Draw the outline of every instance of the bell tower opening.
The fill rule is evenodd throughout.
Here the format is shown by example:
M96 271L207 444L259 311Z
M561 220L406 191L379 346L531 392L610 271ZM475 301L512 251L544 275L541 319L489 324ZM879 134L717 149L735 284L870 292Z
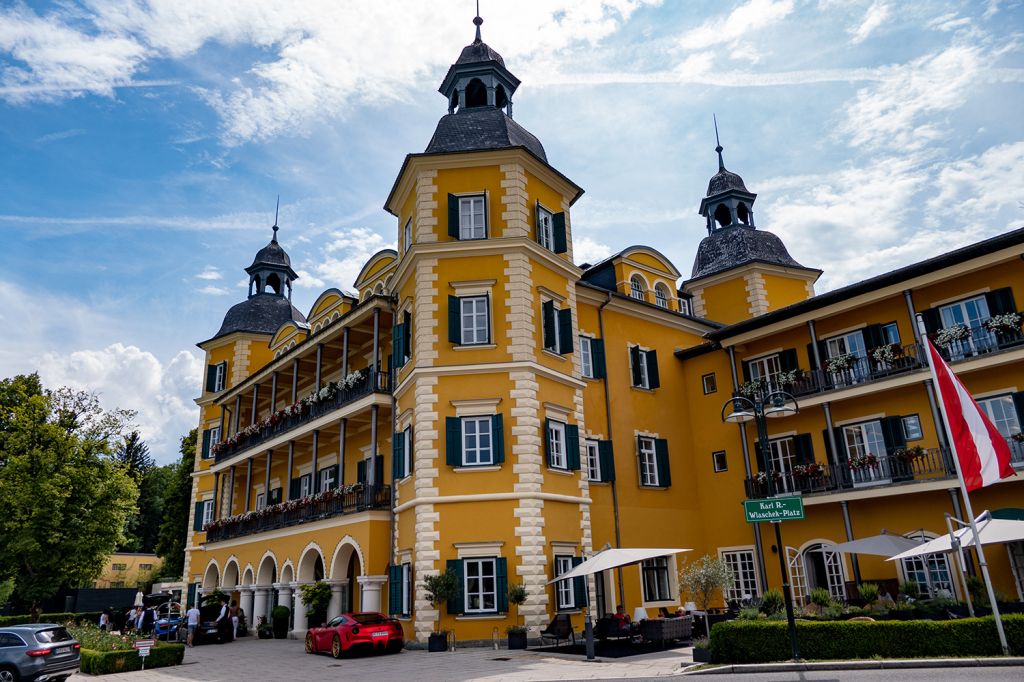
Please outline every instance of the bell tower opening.
M721 227L725 227L731 224L732 220L730 210L726 204L719 204L714 213L714 217L720 228Z
M482 107L487 105L487 89L483 82L478 78L473 78L466 86L465 94L466 108Z
M499 84L496 89L496 95L495 106L500 109L504 108L508 105L509 101L503 86Z
M272 273L267 276L265 287L271 289L272 289L274 293L279 295L283 293L283 290L281 284L281 279L277 273Z
M739 202L737 206L737 216L740 222L745 225L751 225L751 215L749 210L744 202Z

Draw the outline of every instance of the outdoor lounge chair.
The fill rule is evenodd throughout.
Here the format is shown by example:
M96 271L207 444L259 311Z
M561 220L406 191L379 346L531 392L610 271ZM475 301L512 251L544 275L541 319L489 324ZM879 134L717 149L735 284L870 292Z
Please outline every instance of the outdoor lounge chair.
M551 622L540 634L542 642L546 639L554 639L557 647L561 640L570 641L575 645L575 635L569 614L557 614Z
M645 641L656 642L664 648L666 642L677 640L688 640L692 638L693 616L684 616L676 618L656 619L647 619L640 622L640 633Z
M594 627L594 637L600 641L604 641L610 639L617 639L632 638L635 633L630 624L623 628L619 628L615 619L610 616L599 618Z

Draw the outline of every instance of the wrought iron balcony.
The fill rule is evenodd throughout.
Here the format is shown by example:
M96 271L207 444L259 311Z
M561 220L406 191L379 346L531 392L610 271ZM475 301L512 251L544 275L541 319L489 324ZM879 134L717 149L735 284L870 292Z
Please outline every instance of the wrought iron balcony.
M936 344L940 354L948 361L953 362L972 358L1014 348L1020 346L1024 346L1024 332L1019 328L1007 328L992 330L983 326L966 327L967 337L960 339L956 339L945 345Z
M325 387L315 399L307 398L275 412L213 447L215 460L219 462L247 449L255 447L281 434L289 431L373 393L390 394L391 386L390 375L386 372L378 372L371 382L369 370L363 370L362 374L348 387L332 383Z
M288 501L259 510L215 521L205 526L206 542L217 542L343 515L352 514L375 509L389 509L391 502L391 486L378 486L360 486L332 489L313 496Z

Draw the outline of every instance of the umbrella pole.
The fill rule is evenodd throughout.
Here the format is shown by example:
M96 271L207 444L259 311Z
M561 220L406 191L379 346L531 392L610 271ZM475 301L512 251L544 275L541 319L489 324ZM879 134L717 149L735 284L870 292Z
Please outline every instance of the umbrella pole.
M934 598L936 595L931 577L931 572L930 557L933 555L925 555L924 559L925 573L925 580L928 593L930 598ZM920 535L922 543L927 542L923 529L920 530Z
M595 658L595 651L593 627L590 608L588 607L586 614L585 621L586 656L588 661L593 661Z
M949 534L951 539L951 546L954 550L956 554L956 558L957 570L960 576L963 590L970 617L974 617L975 615L972 599L968 588L967 579L965 568L965 561L962 549L958 539L955 535L952 522L952 516L946 512L945 517Z

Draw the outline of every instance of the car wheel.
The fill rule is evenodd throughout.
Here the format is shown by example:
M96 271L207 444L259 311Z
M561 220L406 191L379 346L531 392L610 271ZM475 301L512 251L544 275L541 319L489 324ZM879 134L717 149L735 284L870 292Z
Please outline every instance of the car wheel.
M331 652L332 656L336 659L342 658L343 651L340 640L339 636L335 634L332 641Z
M314 642L313 636L309 633L307 633L305 639L305 649L306 653L315 653Z
M9 667L0 667L0 682L17 682L19 678L18 672L14 669Z
M392 653L396 653L402 650L404 645L403 641L399 640L393 640L389 642L386 648L387 652Z

